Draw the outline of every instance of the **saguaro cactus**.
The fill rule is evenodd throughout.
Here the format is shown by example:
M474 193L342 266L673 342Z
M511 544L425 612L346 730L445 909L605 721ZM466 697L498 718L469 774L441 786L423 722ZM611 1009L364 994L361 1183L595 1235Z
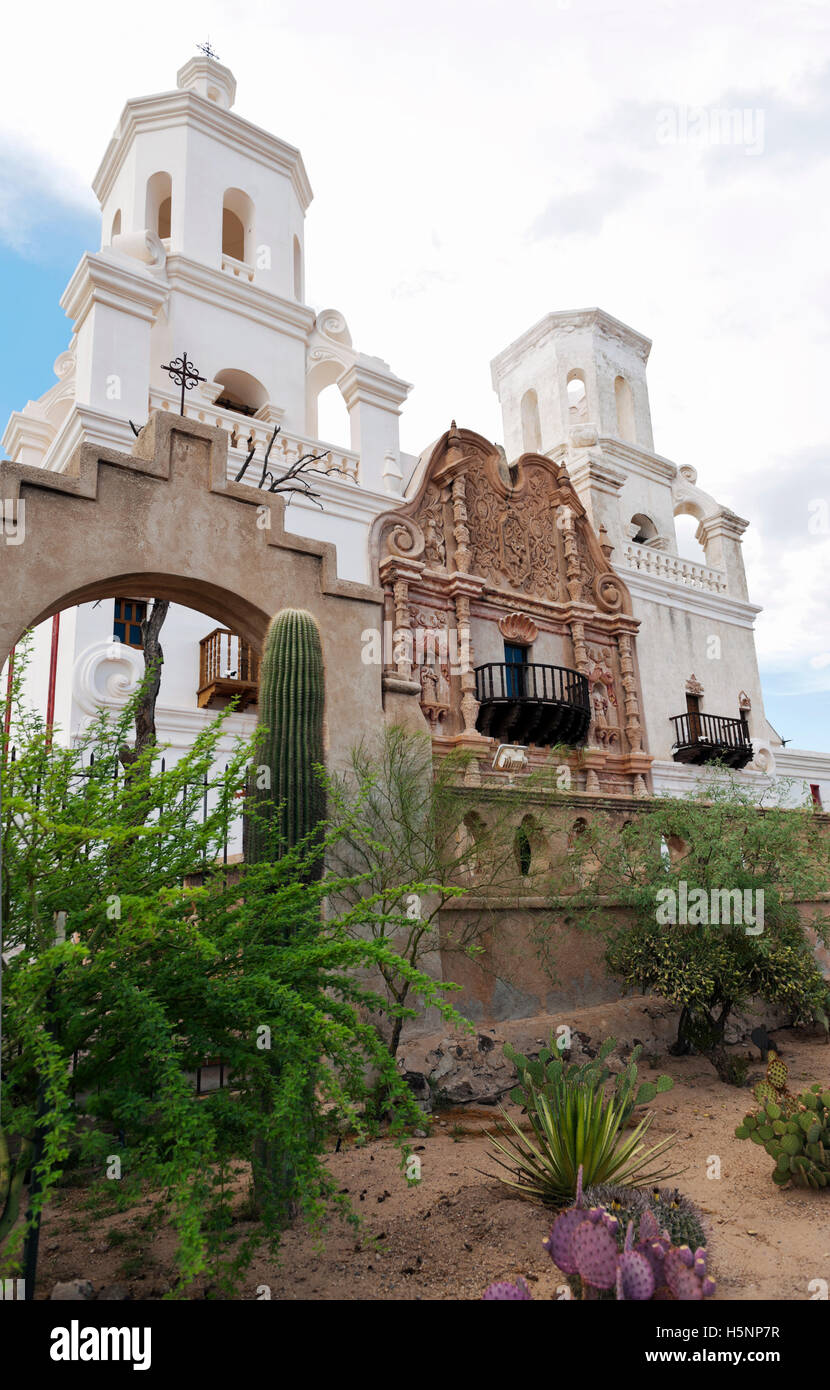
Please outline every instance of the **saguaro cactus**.
M323 765L324 666L319 630L313 615L303 610L285 609L272 618L265 641L259 684L259 718L267 731L260 755L261 764L253 777L250 795L256 814L246 819L245 858L254 863L293 847L314 830L325 814L325 792L315 765Z

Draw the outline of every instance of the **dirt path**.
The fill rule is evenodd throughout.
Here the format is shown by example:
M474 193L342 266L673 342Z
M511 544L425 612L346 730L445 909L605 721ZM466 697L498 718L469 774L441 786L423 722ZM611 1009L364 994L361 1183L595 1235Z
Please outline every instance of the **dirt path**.
M331 1226L323 1249L303 1226L287 1232L279 1264L263 1258L254 1264L241 1297L255 1298L258 1286L267 1285L274 1299L477 1299L490 1281L525 1276L536 1298L552 1298L563 1281L540 1244L550 1224L544 1210L515 1197L490 1174L496 1171L482 1130L493 1124L495 1110L443 1113L433 1123L429 1137L413 1139L421 1166L421 1182L412 1188L405 1183L394 1146L384 1140L329 1156L338 1189L346 1190L365 1223L362 1237L339 1219ZM696 1058L660 1063L675 1076L675 1089L655 1099L654 1139L675 1131L679 1139L671 1156L684 1172L672 1181L700 1205L708 1229L711 1264L719 1300L808 1300L812 1279L830 1280L830 1191L778 1190L771 1181L772 1162L761 1147L734 1139L733 1130L750 1105L749 1091L723 1086L709 1065ZM47 1214L42 1231L39 1296L47 1298L57 1280L90 1279L95 1289L120 1281L134 1298L160 1298L170 1284L173 1242L170 1230L141 1230L151 1204L129 1214L90 1210L83 1193L69 1188ZM830 1076L830 1046L790 1036L782 1051L790 1067L791 1090ZM203 1296L209 1280L199 1281L192 1296ZM641 1066L642 1080L653 1073Z

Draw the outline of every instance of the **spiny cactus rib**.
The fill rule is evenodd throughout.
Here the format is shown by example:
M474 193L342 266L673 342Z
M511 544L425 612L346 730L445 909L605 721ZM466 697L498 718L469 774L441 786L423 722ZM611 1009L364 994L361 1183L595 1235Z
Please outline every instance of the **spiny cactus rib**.
M259 717L266 730L260 758L270 776L256 778L249 794L255 811L247 826L245 856L251 862L260 862L295 846L312 833L325 815L325 794L316 766L324 762L323 717L325 693L322 648L317 623L309 612L287 608L273 618L267 632L260 671Z
M623 1237L620 1221L601 1206L593 1206L587 1210L580 1206L565 1211L556 1220L544 1244L557 1266L568 1276L572 1289L584 1299L604 1298L610 1289L617 1300L682 1299L702 1300L714 1292L714 1281L706 1275L706 1251L701 1245L693 1251L688 1244L672 1246L667 1233L658 1234L657 1218L652 1210L646 1208L640 1216L638 1241L634 1244L634 1222L630 1219Z

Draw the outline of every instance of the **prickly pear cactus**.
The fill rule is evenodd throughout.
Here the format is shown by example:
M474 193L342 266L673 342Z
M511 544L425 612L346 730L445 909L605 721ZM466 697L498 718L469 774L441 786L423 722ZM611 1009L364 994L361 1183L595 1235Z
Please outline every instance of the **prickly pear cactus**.
M653 1299L700 1300L714 1293L715 1283L707 1274L706 1250L700 1246L693 1250L688 1244L672 1245L666 1231L660 1232L654 1212L647 1208L640 1216L638 1237L635 1242L634 1220L628 1222L622 1249L618 1244L619 1220L601 1206L586 1208L583 1204L580 1170L577 1204L557 1218L544 1245L556 1265L568 1278L575 1296L586 1300L612 1296L619 1300L647 1301Z
M773 1182L782 1187L792 1183L801 1187L816 1189L830 1186L830 1089L825 1090L817 1083L795 1097L780 1089L775 1092L777 1099L770 1099L761 1082L755 1093L761 1104L758 1113L748 1113L734 1131L737 1138L748 1139L762 1146L774 1161ZM776 1067L776 1080L781 1080L781 1071ZM779 1063L784 1069L784 1086L787 1080L785 1064ZM783 1107L782 1100L792 1102ZM780 1062L773 1053L770 1058Z

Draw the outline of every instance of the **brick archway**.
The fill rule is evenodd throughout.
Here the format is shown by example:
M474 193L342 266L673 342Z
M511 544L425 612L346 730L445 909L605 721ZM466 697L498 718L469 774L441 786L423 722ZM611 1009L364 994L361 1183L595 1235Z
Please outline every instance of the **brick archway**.
M0 461L0 499L5 504L6 533L0 540L0 666L25 631L68 606L102 597L148 593L193 608L227 625L259 649L271 614L290 604L310 609L320 626L327 671L329 740L335 761L382 717L380 667L363 663L361 633L382 627L382 594L378 589L337 578L335 546L298 537L284 531L284 500L227 480L227 436L223 430L162 412L154 412L129 455L81 444L65 474Z

